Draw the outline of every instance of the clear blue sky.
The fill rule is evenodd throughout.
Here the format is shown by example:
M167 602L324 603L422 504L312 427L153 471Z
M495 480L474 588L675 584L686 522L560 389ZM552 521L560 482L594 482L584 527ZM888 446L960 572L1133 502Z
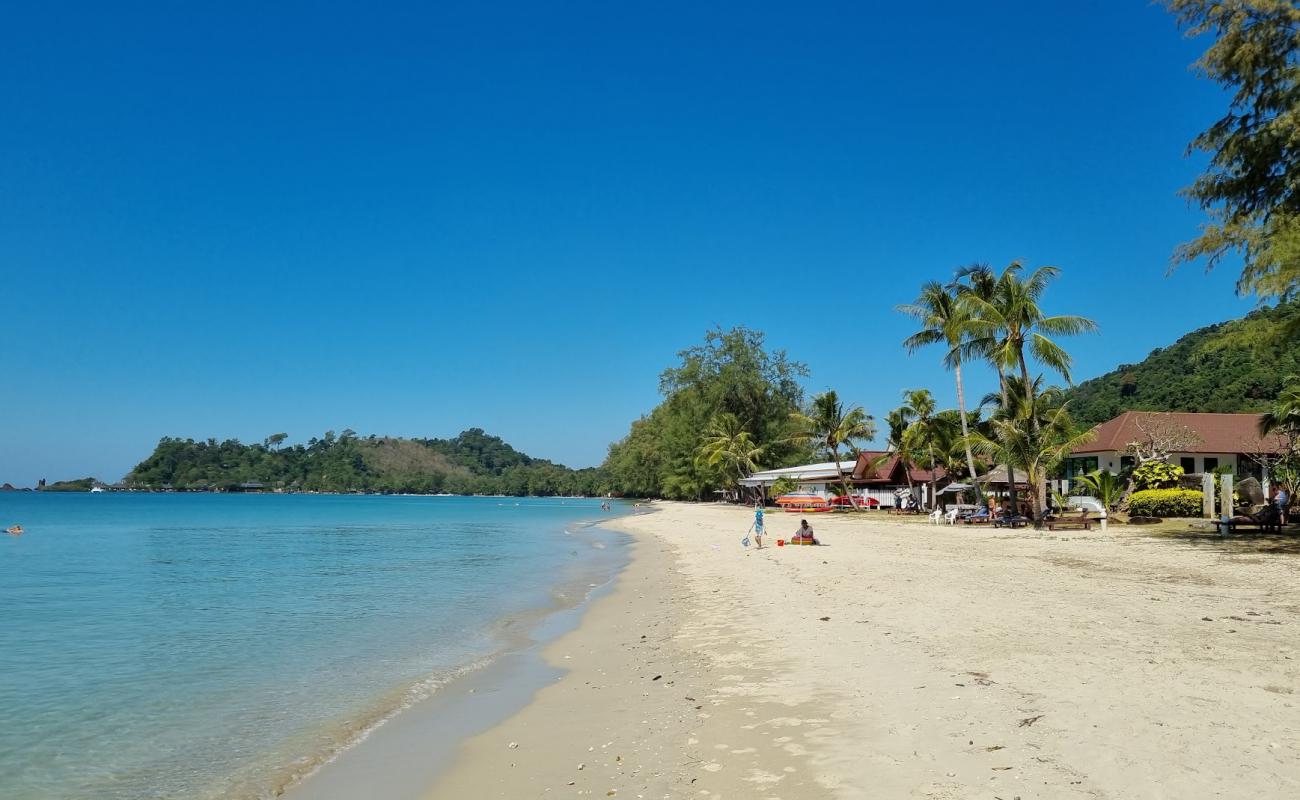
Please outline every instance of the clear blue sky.
M1172 247L1193 235L1201 215L1176 195L1202 164L1182 156L1188 140L1224 110L1222 92L1187 69L1205 44L1185 39L1159 6L1116 0L1072 9L1039 2L888 4L521 3L193 4L30 4L5 10L0 33L0 263L5 308L0 356L0 480L23 485L90 474L117 480L164 435L256 439L284 430L297 442L328 429L441 437L478 425L532 454L576 466L599 463L608 443L657 402L657 374L710 326L752 325L813 369L810 392L832 387L882 417L905 387L931 386L946 404L954 395L935 351L908 358L898 344L911 325L892 310L928 279L945 279L961 264L1021 259L1063 267L1048 308L1095 317L1104 333L1070 341L1080 380L1134 360L1192 328L1245 313L1252 304L1233 295L1234 270L1165 272ZM990 388L977 369L974 394Z

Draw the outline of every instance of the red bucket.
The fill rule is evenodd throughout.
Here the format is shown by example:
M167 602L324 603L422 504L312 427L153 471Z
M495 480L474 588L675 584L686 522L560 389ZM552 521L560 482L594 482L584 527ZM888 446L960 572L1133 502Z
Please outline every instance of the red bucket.
M786 543L784 539L778 539L776 543L778 547L783 547Z

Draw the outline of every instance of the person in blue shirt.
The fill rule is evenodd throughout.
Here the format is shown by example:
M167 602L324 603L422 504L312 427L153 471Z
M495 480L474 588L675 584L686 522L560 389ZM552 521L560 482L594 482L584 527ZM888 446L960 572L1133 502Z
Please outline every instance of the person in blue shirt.
M755 516L753 526L755 541L758 549L762 549L762 538L764 534L764 510L761 502L755 502Z

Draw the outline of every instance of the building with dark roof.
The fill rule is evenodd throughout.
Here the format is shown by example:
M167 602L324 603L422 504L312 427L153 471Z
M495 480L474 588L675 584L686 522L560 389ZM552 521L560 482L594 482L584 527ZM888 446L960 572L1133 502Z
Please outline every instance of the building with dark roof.
M1131 449L1150 440L1154 436L1174 436L1182 441L1179 448L1169 458L1170 463L1181 466L1186 474L1204 473L1227 467L1237 474L1257 474L1259 469L1249 456L1279 451L1280 444L1258 432L1259 414L1126 411L1113 419L1094 427L1092 441L1073 450L1065 466L1065 478L1081 475L1097 469L1104 469L1117 474L1136 462Z

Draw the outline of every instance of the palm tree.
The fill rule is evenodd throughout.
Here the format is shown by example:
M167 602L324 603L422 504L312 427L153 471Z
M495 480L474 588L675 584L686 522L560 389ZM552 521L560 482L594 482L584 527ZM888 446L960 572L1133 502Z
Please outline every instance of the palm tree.
M744 430L735 414L723 412L714 416L705 432L697 449L696 462L699 466L721 467L725 486L730 489L738 486L739 480L756 470L764 449L756 444L748 431Z
M1258 425L1259 433L1264 436L1288 430L1300 431L1300 377L1292 375L1286 379L1286 385L1280 393L1272 408L1261 416Z
M856 449L854 441L873 438L876 430L872 418L860 405L847 409L833 389L813 397L808 413L795 412L790 415L797 432L790 438L797 442L815 444L834 460L841 486L855 510L858 504L850 489L840 462L840 446Z
M1091 430L1077 431L1060 392L1056 388L1042 390L1040 376L1028 391L1024 391L1016 378L1008 379L1008 405L1002 407L990 422L990 435L979 432L971 434L972 445L977 451L1005 463L1009 470L1017 467L1026 472L1036 524L1041 524L1045 503L1047 473L1061 464L1073 450L1091 440Z
M978 285L982 291L965 291L961 296L969 316L964 325L969 337L964 349L985 356L1004 373L1018 369L1024 391L1031 391L1034 384L1029 375L1026 351L1038 362L1057 372L1069 383L1072 358L1048 335L1072 335L1096 331L1098 327L1094 321L1077 315L1045 315L1039 303L1048 285L1060 273L1057 267L1041 266L1022 279L1023 264L1016 260L992 284L990 297L986 293L988 286L985 272L972 277L972 286ZM1032 396L1026 394L1026 400L1032 401Z
M971 478L975 478L977 474L972 450L965 440L969 433L961 369L962 363L961 344L967 331L970 316L965 304L959 302L959 290L955 283L946 287L932 280L923 285L920 295L912 304L899 305L896 309L919 321L923 327L902 342L910 353L929 344L945 344L948 348L943 364L954 371L967 469Z
M974 332L979 326L979 319L975 309L983 304L992 304L999 294L999 284L1010 279L1013 269L1019 269L1014 261L999 277L987 264L973 264L957 271L952 285L965 312L963 324L963 340L959 352L964 359L982 358L992 365L997 375L1001 405L1005 407L1008 402L1008 395L1006 371L990 350L988 336L974 336ZM1013 465L1007 464L1009 497L1014 509L1017 501L1016 477ZM990 404L987 396L982 404Z
M1046 316L1039 303L1048 285L1060 273L1057 267L1043 266L1022 278L1023 264L1015 260L995 278L987 266L972 267L958 274L968 281L960 296L969 316L965 324L968 339L962 346L965 352L983 356L993 363L999 374L1004 407L1007 403L1008 372L1019 369L1023 399L1032 408L1035 399L1033 393L1038 381L1030 379L1025 350L1039 362L1059 373L1069 383L1072 358L1049 335L1073 335L1097 330L1097 324L1089 319L1074 315ZM1037 504L1041 506L1045 495L1046 475L1031 475L1031 484L1038 487ZM1014 473L1009 476L1013 506L1015 495ZM1038 424L1032 416L1027 419L1028 424Z
M906 418L912 419L903 436L905 450L922 456L930 472L928 503L933 507L936 497L934 472L938 462L935 455L936 440L938 436L935 418L936 405L930 392L924 388L904 391L904 403L900 410Z
M1100 501L1107 510L1112 509L1119 503L1125 492L1125 482L1118 476L1108 470L1099 469L1076 478L1076 482Z
M886 444L886 451L872 461L872 469L877 468L889 461L893 457L897 457L904 469L905 476L908 484L909 494L913 489L910 459L906 446L905 440L906 431L911 421L904 408L900 407L893 410L885 417L888 428L888 436Z

